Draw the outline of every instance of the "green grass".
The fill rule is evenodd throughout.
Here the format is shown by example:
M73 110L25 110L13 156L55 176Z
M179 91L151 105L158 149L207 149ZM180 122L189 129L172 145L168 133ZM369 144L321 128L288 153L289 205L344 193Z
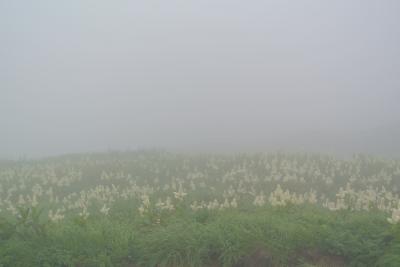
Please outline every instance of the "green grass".
M143 218L121 214L109 217L90 217L86 222L77 218L65 220L56 224L48 223L41 225L42 231L32 231L36 227L31 224L21 225L17 228L1 223L0 266L246 266L259 263L268 266L324 266L317 262L321 259L340 259L340 266L400 266L400 228L387 223L385 214L360 212L334 212L315 207L304 206L279 208L266 207L251 211L243 210L230 210L215 212L202 211L194 216L193 212L183 211L167 217L157 225Z
M311 154L281 154L191 155L143 151L138 152L67 156L36 161L0 163L0 267L19 266L77 266L168 267L176 266L193 267L302 266L336 267L349 266L400 266L400 224L393 225L388 222L392 210L398 208L400 181L400 161L361 156L346 160ZM316 204L288 202L283 206L274 206L269 197L279 184L285 190L304 196L314 189L318 200ZM349 185L353 193L345 196L350 205L337 212L324 207L324 203L337 200L337 193ZM368 198L368 191L374 198L366 212L354 205ZM171 199L174 208L164 209L157 205L159 200L166 203L167 198ZM253 201L261 194L265 197L266 205L256 206ZM63 218L58 222L48 213L54 214L59 208ZM199 209L190 206L196 201L206 203ZM175 196L181 186L185 195L184 199ZM237 205L220 206L224 202L234 200ZM84 206L91 216L80 216ZM215 199L220 204L214 210L210 205ZM34 205L30 202L34 194L39 202ZM379 199L384 199L384 206L378 209ZM150 204L145 204L144 195L148 198ZM102 207L110 211L102 212Z

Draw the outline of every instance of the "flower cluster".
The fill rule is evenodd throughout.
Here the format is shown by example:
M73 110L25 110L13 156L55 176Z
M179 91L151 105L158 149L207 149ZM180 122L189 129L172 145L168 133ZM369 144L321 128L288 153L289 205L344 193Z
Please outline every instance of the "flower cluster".
M126 205L133 208L138 215L144 216L154 213L172 213L178 210L190 210L194 212L204 209L215 211L251 206L259 208L267 206L283 207L289 205L317 205L331 210L370 211L379 211L387 213L389 223L400 223L400 199L398 194L400 187L400 161L358 155L347 161L331 157L306 154L277 154L203 155L179 155L160 152L139 152L132 155L93 155L40 162L16 163L0 167L0 216L18 216L18 210L22 207L32 208L39 207L45 211L49 220L56 223L72 216L81 216L84 220L93 215L111 216L115 205Z

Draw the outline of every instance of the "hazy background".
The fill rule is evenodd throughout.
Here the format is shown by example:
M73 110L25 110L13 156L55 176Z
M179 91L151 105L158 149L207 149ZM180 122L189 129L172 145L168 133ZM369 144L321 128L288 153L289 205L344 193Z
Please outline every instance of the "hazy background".
M32 157L75 152L98 151L111 149L160 148L183 151L262 151L278 149L343 153L364 152L388 155L400 155L400 1L349 1L283 1L188 0L136 1L0 1L0 157L9 158L24 156Z

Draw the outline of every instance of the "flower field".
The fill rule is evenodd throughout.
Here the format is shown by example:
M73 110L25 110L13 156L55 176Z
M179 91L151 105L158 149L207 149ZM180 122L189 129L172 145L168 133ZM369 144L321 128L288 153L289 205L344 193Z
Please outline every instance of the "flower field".
M273 153L266 154L182 154L156 151L137 151L71 155L38 160L0 161L0 266L400 266L400 161L360 155L347 159L341 159L326 155Z

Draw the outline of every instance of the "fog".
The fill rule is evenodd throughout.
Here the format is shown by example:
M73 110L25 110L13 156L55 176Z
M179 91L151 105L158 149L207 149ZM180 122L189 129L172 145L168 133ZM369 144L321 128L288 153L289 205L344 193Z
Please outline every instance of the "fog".
M73 1L0 1L0 158L38 157L68 153L145 148L159 148L174 151L268 151L272 150L307 151L344 154L361 152L388 155L400 155L400 48L400 1L389 1L224 1L207 0L195 1Z

